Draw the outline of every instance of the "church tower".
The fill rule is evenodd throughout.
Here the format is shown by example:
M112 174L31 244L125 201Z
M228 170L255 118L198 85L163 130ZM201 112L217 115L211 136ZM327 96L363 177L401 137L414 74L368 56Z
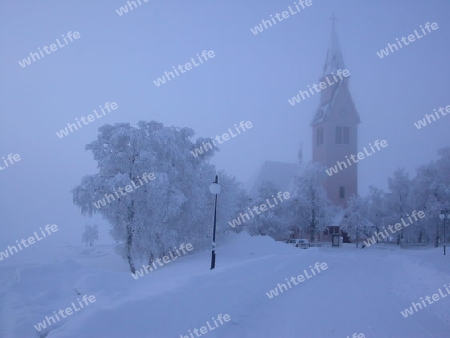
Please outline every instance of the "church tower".
M336 166L339 160L338 172L326 177L324 187L328 198L336 205L346 207L348 198L352 195L358 193L357 170L357 164L350 160L350 155L357 155L358 151L357 145L358 129L360 118L353 101L349 88L349 77L339 77L337 72L346 70L335 27L335 20L333 16L331 38L320 83L324 82L328 85L320 91L320 103L311 124L313 139L312 146L313 161L321 164L327 169ZM320 88L325 87L322 83Z

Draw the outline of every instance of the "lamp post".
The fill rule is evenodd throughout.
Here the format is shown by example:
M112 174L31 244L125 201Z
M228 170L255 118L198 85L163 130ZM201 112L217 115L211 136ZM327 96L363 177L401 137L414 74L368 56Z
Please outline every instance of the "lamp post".
M360 247L359 246L359 222L356 226L356 248Z
M439 245L439 224L437 221L436 232L436 238L435 247L438 247Z
M444 257L446 254L446 221L445 222L446 217L450 219L450 210L446 209L448 210L442 210L440 215L439 216L440 219L444 221Z
M216 230L217 210L217 196L220 192L220 186L218 183L218 175L215 176L215 181L210 185L209 189L211 193L215 195L214 212L214 220L213 231L212 248L211 269L211 270L215 268L215 251L216 245L215 240Z

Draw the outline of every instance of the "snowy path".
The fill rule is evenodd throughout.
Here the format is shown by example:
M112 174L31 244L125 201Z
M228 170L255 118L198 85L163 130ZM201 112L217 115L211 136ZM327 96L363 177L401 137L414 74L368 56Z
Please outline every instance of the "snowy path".
M199 329L219 314L230 314L231 320L205 334L209 337L235 337L242 338L265 337L351 337L354 332L363 333L368 337L450 337L449 317L437 316L440 312L449 312L450 301L446 298L406 319L399 313L421 296L430 295L450 280L449 268L441 272L428 263L427 252L414 255L406 255L404 250L385 250L375 247L364 250L355 250L352 246L334 250L327 248L315 248L307 250L292 248L282 243L270 243L266 240L256 241L256 249L241 239L218 250L217 270L209 271L209 252L204 252L179 261L159 271L134 280L129 273L89 270L90 279L86 279L86 271L80 274L86 289L92 289L98 300L88 311L52 329L47 338L92 337L112 337L159 338L189 336L188 330ZM285 283L285 279L302 274L318 261L327 263L328 269L271 299L265 295L279 283ZM266 244L267 248L257 247Z

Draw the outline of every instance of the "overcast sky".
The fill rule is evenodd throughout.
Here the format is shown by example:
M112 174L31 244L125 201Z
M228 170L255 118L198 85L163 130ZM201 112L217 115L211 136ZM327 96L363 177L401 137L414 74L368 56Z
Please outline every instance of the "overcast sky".
M73 204L70 191L84 175L96 173L96 162L84 146L96 138L98 127L106 123L130 122L133 126L140 120L155 120L168 125L193 128L198 136L213 136L223 133L241 121L252 121L253 128L223 144L213 162L245 183L265 160L296 162L299 145L303 140L305 161L311 158L311 119L318 106L318 94L293 107L286 100L318 81L321 75L331 31L330 17L333 11L338 19L337 29L347 69L351 72L350 88L362 121L359 130L359 149L376 139L388 141L389 146L358 164L360 194L365 195L370 185L386 188L387 177L400 165L414 173L414 168L437 158L436 150L449 144L450 115L418 131L413 124L436 108L450 104L448 80L450 76L449 50L450 32L448 25L450 2L446 0L316 1L309 7L255 36L250 30L264 19L293 7L294 0L165 1L150 0L120 17L115 10L127 3L123 0L101 1L57 1L3 0L0 13L1 30L0 47L1 87L0 158L12 154L20 154L21 160L0 172L1 230L0 242L10 245L48 223L59 225L58 240L79 242L86 220ZM440 28L381 60L375 53L396 39L410 34L428 22L437 22ZM179 64L184 64L204 50L214 50L215 57L158 88L152 81ZM54 133L107 102L116 102L119 108L61 139ZM69 31L79 31L80 38L23 68L17 62L55 42ZM109 230L101 220L103 234Z

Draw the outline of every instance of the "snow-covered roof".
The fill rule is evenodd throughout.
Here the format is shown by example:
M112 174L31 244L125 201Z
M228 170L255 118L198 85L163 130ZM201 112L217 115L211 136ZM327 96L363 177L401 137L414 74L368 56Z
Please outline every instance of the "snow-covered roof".
M338 37L336 31L335 24L333 20L332 27L332 31L329 48L328 48L322 76L324 77L333 73L336 73L339 69L344 70L345 66L342 53L340 47ZM343 81L339 81L338 86L334 92L333 97L327 102L318 108L312 122L311 121L311 126L321 123L325 120L330 113L332 109L335 99L339 92L342 85Z
M325 120L330 113L334 105L335 98L337 97L338 93L339 93L344 81L339 81L332 97L329 101L318 108L311 123L311 126L321 123Z
M333 218L331 224L329 225L334 226L340 226L343 218L345 214L345 210L341 209L340 209Z

